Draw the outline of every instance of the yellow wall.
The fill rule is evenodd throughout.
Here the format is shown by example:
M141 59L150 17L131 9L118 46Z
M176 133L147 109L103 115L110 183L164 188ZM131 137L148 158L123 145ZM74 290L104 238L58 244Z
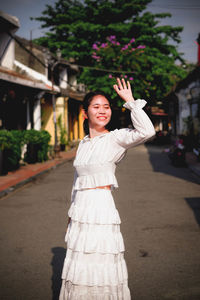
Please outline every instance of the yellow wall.
M62 119L67 132L68 138L71 141L76 141L83 138L85 134L84 133L83 126L82 105L77 102L75 103L79 106L77 113L73 111L71 114L68 108L68 98L62 97L58 97L56 100L56 118L57 120L60 114L62 115ZM54 145L55 141L55 128L53 120L53 108L52 101L53 100L49 99L48 100L42 101L42 129L46 130L50 133L51 137L50 145ZM59 129L57 125L57 129L58 145L59 143ZM71 101L75 101L77 100L73 100Z
M52 103L51 101L46 101L41 105L42 111L42 128L43 130L47 130L50 133L51 137L50 144L53 145L54 143L55 136L54 133L53 115L53 110Z
M84 132L83 126L84 118L83 120L82 110L83 106L81 105L80 104L79 109L78 121L79 127L79 139L83 139L84 135L85 135Z

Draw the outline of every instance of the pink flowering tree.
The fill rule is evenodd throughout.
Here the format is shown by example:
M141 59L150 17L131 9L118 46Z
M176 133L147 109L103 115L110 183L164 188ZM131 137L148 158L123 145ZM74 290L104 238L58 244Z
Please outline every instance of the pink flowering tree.
M121 44L114 35L110 35L112 36L107 37L105 42L102 43L98 41L92 45L92 54L93 64L92 68L84 68L79 80L87 85L88 89L94 90L99 89L103 90L107 93L113 98L115 98L116 94L112 87L116 80L117 77L123 77L131 83L134 93L135 98L144 97L149 97L149 89L151 86L151 81L147 79L143 72L143 68L146 62L145 56L146 46L137 43L137 41L132 37L129 42L125 44ZM119 98L117 104L121 106L122 103Z

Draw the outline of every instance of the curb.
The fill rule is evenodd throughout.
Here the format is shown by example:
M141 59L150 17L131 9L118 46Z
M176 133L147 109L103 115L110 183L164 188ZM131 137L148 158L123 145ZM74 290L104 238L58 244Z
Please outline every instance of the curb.
M49 172L54 169L72 159L71 157L69 158L64 159L60 162L59 162L52 166L47 168L48 169L43 170L32 176L28 177L28 178L23 180L12 186L4 190L0 191L0 199L4 197L10 193L25 185L30 182L35 180L38 177L48 172Z

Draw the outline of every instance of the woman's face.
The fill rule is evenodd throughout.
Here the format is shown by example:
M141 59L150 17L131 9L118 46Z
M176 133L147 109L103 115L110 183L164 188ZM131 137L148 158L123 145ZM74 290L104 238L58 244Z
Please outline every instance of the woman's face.
M88 108L88 110L86 114L88 118L89 126L90 127L100 129L104 128L105 130L105 127L109 122L111 118L112 113L109 102L103 95L97 95L95 96L94 96Z

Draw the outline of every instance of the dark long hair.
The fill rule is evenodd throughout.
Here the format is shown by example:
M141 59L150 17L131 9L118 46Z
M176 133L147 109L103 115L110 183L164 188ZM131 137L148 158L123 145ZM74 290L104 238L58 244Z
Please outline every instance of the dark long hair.
M100 95L105 97L108 101L110 105L112 111L112 103L110 97L102 91L93 91L95 92L90 92L86 94L83 100L83 108L86 113L90 104L94 97ZM85 134L88 135L89 133L89 126L88 119L85 119L83 123L83 126ZM112 129L112 125L111 119L110 121L105 127L106 129L110 131ZM111 118L112 120L112 115Z

